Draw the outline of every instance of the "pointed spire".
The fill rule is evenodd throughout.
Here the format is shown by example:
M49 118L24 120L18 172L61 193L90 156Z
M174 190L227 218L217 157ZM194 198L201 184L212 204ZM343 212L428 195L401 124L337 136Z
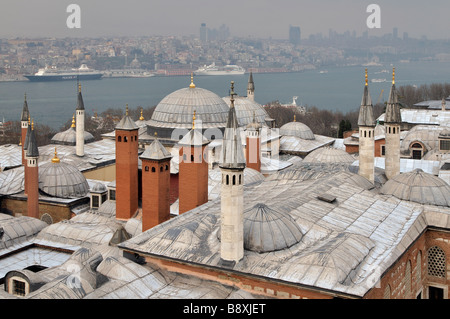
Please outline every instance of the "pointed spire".
M126 110L125 115L118 124L117 123L116 129L125 130L133 130L138 129L138 127L132 119L130 118L129 113L128 104L126 104Z
M37 144L34 128L34 121L31 121L31 130L29 135L27 148L26 151L26 157L39 157L38 145ZM27 136L28 138L28 133Z
M56 147L55 146L54 156L51 161L53 163L60 163L60 159L58 158L57 153Z
M196 87L193 81L193 73L191 73L191 84L190 82L189 88L195 88Z
M24 102L22 111L21 116L21 121L27 121L29 116L29 111L27 101L26 92L24 95Z
M371 98L368 85L368 78L367 69L365 69L365 82L364 91L361 103L358 121L358 126L374 127L375 125L375 120L373 114L373 107Z
M231 81L231 85L230 98L231 104L228 115L227 125L225 129L221 154L220 162L219 166L222 168L239 169L245 169L246 163L237 120L236 111L234 105L234 83L235 82Z
M253 78L252 72L251 70L249 77L247 88L248 91L254 91L255 88Z
M26 150L27 150L28 147L29 137L31 133L31 120L29 114L28 116L28 124L27 131L25 136L25 140L23 144L23 149Z
M396 123L400 124L402 120L401 119L400 105L398 99L398 95L396 91L395 82L395 68L393 68L393 77L392 84L388 100L385 114L385 118L384 122L387 123Z
M82 84L78 83L78 95L77 108L75 109L80 110L85 110L84 105L84 104L81 91L81 85Z

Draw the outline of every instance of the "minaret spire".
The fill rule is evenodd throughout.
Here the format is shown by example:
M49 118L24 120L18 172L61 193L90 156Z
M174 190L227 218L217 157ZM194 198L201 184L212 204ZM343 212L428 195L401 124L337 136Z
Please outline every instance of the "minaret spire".
M247 88L247 98L253 101L254 101L254 96L255 86L254 84L252 72L250 72Z
M81 85L77 80L78 84L78 95L76 113L76 155L82 157L80 156L84 156L84 137L85 131L84 133L85 127L85 112L84 103L81 91Z

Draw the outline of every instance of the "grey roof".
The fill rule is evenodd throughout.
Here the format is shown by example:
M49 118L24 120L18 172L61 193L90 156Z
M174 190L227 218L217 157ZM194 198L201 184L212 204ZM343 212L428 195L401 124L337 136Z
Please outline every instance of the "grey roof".
M63 162L56 163L48 162L39 166L39 186L40 190L51 196L62 198L77 198L86 196L89 191L89 185L83 174L73 165Z
M118 130L138 130L139 128L136 124L128 114L128 105L126 113L120 121L116 126L115 129Z
M77 97L77 105L76 110L85 110L84 103L81 91L81 87L79 87L79 89Z
M306 156L303 161L305 163L312 163L310 162L319 163L352 163L356 160L354 157L343 150L334 148L334 147L325 146L317 149L313 151Z
M51 138L52 143L58 144L69 145L76 145L76 132L75 128L71 127L63 132L59 132L54 135L52 139ZM86 144L95 141L94 136L90 133L86 131L84 131L84 141Z
M225 127L229 108L225 102L217 94L205 89L196 87L194 88L183 88L171 93L162 99L153 112L152 117L148 122L149 126L161 128L176 128L191 129L194 110L196 113L196 124L199 128L201 123L201 128L208 128Z
M401 114L401 118L404 123L417 124L415 125L421 124L433 126L431 125L442 125L440 126L450 125L450 112L446 111L437 110L409 109L405 109L403 108L400 110ZM385 121L386 114L383 114L377 119L382 122Z
M426 173L420 169L415 169L415 170L405 173L400 174L387 181L383 186L380 191L383 194L392 195L400 199L424 204L450 207L450 186L445 181L434 175Z
M398 123L398 124L402 123L402 118L400 109L400 105L398 99L398 94L396 90L395 84L393 83L391 87L391 89L387 103L385 115L384 120L385 123Z
M297 243L302 239L303 235L299 226L289 214L281 213L270 208L264 204L256 204L255 206L245 211L243 216L244 222L244 248L248 250L258 252L258 253L269 252L288 248Z
M27 243L32 239L43 229L48 226L46 223L38 219L26 216L15 217L1 213L0 214L0 227L2 230L2 235L0 238L0 256L10 252L14 248L23 243Z
M373 107L371 98L368 85L364 86L364 91L362 99L361 106L359 112L358 122L358 126L372 127L375 126L375 120L373 114Z
M172 154L160 143L160 141L156 138L145 150L143 154L140 157L140 159L161 160L168 159L172 158Z
M378 194L360 186L348 177L356 174L346 171L338 171L319 178L308 180L298 180L296 174L289 176L284 172L282 178L273 177L259 184L244 187L244 205L245 211L259 203L265 204L272 209L291 216L302 231L303 237L297 244L281 250L263 253L245 250L243 260L235 265L232 270L268 280L283 281L292 284L312 287L362 297L376 284L372 276L374 272L381 274L393 264L404 252L406 248L420 235L427 225L423 206L406 201L402 201L392 196ZM220 242L217 237L220 226L220 200L216 199L192 210L120 244L123 249L129 249L142 254L147 254L213 268L220 267ZM320 197L335 197L334 202L324 201Z
M29 121L29 124L27 128L26 136L25 137L25 141L22 141L23 147L25 151L27 150L28 146L29 138L31 134L31 125ZM26 152L25 153L26 155Z
M311 129L306 125L300 122L289 122L280 127L280 135L285 136L293 136L307 140L314 140L315 136Z
M210 142L202 133L199 129L192 129L180 140L178 144L182 146L201 146L209 144Z
M306 155L318 148L329 145L333 144L335 138L325 136L317 135L313 135L316 137L313 139L305 139L295 136L282 136L280 140L280 152L285 153L292 153L302 155Z
M243 150L237 118L236 111L234 105L234 101L232 101L228 116L227 125L224 134L219 163L220 168L239 169L244 169L246 164Z
M253 79L253 75L251 71L249 77L249 78L247 86L247 90L254 91L255 89L254 81Z
M448 127L439 126L423 125L416 125L407 132L401 141L401 145L400 148L401 154L408 155L410 153L409 149L413 143L418 142L422 143L425 148L426 153L427 152L435 150L439 151L439 137L441 133L445 131Z

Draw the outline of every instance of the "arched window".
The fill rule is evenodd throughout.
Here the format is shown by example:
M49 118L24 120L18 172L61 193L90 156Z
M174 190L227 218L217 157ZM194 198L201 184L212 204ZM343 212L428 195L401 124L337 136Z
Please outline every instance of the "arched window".
M163 172L163 166L160 167L160 172Z
M118 142L121 142L122 140L121 136L118 136Z
M242 175L239 175L239 185L241 185L242 181Z
M165 169L167 172L168 168L168 165L165 165Z
M434 247L429 248L427 255L428 265L428 275L436 277L445 278L446 276L446 257L444 252L441 248L437 246L432 246Z
M391 290L390 285L387 285L384 291L383 298L384 299L390 299L391 295Z
M236 185L236 177L237 176L233 175L233 185Z
M406 267L404 281L405 279L405 295L407 298L411 292L411 262L408 260Z
M145 171L149 171L149 167L147 166L145 166Z
M423 145L417 142L415 143L413 143L410 148L412 153L412 158L415 159L422 159L423 154L424 150L424 149Z
M226 185L229 185L229 175L226 175Z
M419 251L417 255L416 270L416 284L419 288L421 284L422 274L422 263L421 258L422 260L421 251Z
M124 142L127 142L128 140L127 136L124 136Z
M155 167L152 167L151 171L154 172L156 171Z

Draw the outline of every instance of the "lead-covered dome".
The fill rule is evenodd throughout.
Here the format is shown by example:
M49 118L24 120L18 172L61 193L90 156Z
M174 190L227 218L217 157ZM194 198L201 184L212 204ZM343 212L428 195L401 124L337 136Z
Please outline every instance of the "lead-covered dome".
M302 162L305 163L353 163L355 160L355 158L343 150L331 147L323 147L313 151L306 156Z
M54 135L51 141L53 144L68 145L76 145L76 132L75 128L71 127L67 130L62 132L60 132ZM93 135L85 130L84 135L84 141L86 144L94 141L95 140Z
M300 228L293 218L290 215L278 212L270 208L264 204L258 204L245 212L244 213L244 248L247 250L254 251L260 253L275 251L287 248L297 243L302 239L303 235Z
M238 121L238 125L242 127L247 125L253 122L253 118L255 118L256 122L264 126L266 125L266 120L270 117L266 111L263 106L262 106L256 102L251 100L245 97L234 96L234 104ZM231 105L230 96L228 96L223 98L224 102L229 106Z
M399 199L416 202L422 204L442 206L450 206L450 186L445 181L438 177L427 173L420 169L416 169L410 172L400 174L387 181L380 190L381 194L392 195Z
M159 137L170 138L174 129L192 129L194 110L195 112L195 119L196 127L200 128L200 122L203 129L214 128L224 128L226 125L229 108L223 99L216 94L208 90L194 86L180 89L164 97L156 107L151 118L148 122L148 131L149 135L154 135L155 131ZM179 139L177 135L174 139Z
M283 125L280 129L280 135L285 136L293 136L308 140L314 140L315 138L314 134L310 128L306 125L300 122L297 122L293 121L295 122L290 122Z
M77 167L67 163L61 162L56 156L51 162L45 163L39 166L39 189L48 195L61 198L78 198L86 196L89 191L89 185L83 174L79 171Z

